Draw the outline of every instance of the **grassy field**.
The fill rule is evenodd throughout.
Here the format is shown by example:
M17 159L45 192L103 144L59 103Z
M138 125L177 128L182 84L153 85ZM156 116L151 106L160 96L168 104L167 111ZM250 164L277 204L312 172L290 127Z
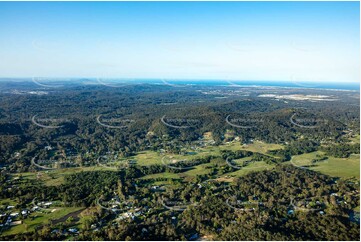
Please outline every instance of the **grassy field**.
M353 177L360 179L360 155L358 154L353 154L348 158L341 158L329 157L328 162L329 163L320 163L319 166L315 167L313 170L322 172L323 173L331 176L335 176L344 178Z
M10 227L12 228L1 233L4 235L10 235L22 233L27 232L34 231L37 226L40 226L45 224L50 223L50 221L55 219L59 219L69 214L70 213L78 211L82 209L84 209L80 207L61 207L56 210L57 211L52 212L48 212L44 213L38 212L32 214L28 218L24 220L22 224ZM31 218L34 217L35 215L35 218Z
M210 168L206 168L210 166L209 164L200 164L202 165L195 166L191 169L184 172L183 173L185 176L194 177L198 175L202 175L209 174L211 170Z
M264 162L254 162L252 163L251 163L245 167L242 168L236 171L223 175L222 177L226 178L231 177L238 177L243 176L251 172L258 171L260 171L273 168L275 166L273 165L269 165ZM237 162L237 160L234 161Z
M141 179L145 180L150 179L162 178L169 179L173 178L174 179L178 179L180 178L179 173L174 173L165 172L161 173L152 174L142 177Z
M19 173L23 178L24 179L31 180L35 180L37 179L45 183L45 185L50 186L56 186L62 184L64 181L64 177L69 174L73 174L77 172L87 171L104 170L114 170L114 169L98 166L95 166L91 167L86 167L72 168L68 168L53 170L47 171L43 170L38 172L30 172ZM39 172L39 179L38 178L38 174Z
M320 151L298 155L292 157L291 162L286 162L297 166L302 167L306 166L306 167L312 170L316 171L332 176L344 178L356 177L356 178L360 179L360 154L354 154L347 158L337 158L329 156L327 160L318 162L316 164L312 164L311 161L317 158L316 155L323 155L324 153ZM246 167L234 172L228 174L225 176L242 176L252 171L257 171L262 170L273 167L272 165L268 165L262 162L258 162L250 164ZM265 153L269 150L282 148L277 145L259 143L255 143L246 147L242 147L242 149L246 149L255 152ZM249 159L248 157L242 159L234 160L235 163L240 164ZM307 167L311 165L315 165L311 167Z
M144 166L150 165L161 164L161 160L162 156L161 157L160 153L153 151L144 151L140 152L136 155L129 158L136 160L137 164L137 165Z
M310 167L310 169L332 176L344 178L348 178L353 177L360 178L360 154L354 154L347 158L337 158L330 156L327 160L316 163L314 167ZM292 157L291 164L298 166L304 166L311 165L311 160L316 158L316 154L324 154L318 151L314 152L295 156Z
M311 160L316 159L317 154L318 155L322 155L325 153L323 152L318 151L314 152L308 153L305 154L292 156L292 158L290 162L287 163L289 163L299 167L308 166L312 165ZM325 163L329 162L325 160L324 163ZM322 162L320 162L315 165L318 165Z
M175 179L179 179L183 177L195 177L198 175L208 174L211 170L210 168L207 168L211 165L207 164L200 164L202 165L195 166L188 170L183 170L183 172L177 173L168 173L170 172L159 173L148 175L141 178L142 179L149 179L164 178L168 179L171 178Z
M243 145L242 145L238 143L233 143L221 145L219 147L220 149L229 150L246 150L259 153L266 154L268 151L273 150L282 149L283 147L282 145L276 144L265 143L260 141L256 141L251 144Z

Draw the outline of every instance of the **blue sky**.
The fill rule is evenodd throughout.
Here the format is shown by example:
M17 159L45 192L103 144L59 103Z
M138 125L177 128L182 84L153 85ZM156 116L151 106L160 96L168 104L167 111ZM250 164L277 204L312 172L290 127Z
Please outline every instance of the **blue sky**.
M360 76L360 25L359 2L157 2L23 2L0 2L0 77L99 77L154 78L219 79L254 80L281 80L314 81L359 82Z

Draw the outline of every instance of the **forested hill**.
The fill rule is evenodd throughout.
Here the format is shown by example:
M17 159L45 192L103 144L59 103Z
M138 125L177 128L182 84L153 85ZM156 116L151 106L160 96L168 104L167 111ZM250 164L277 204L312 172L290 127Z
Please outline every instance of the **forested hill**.
M274 88L270 89L265 88L196 86L177 87L164 85L133 85L116 88L99 85L73 85L56 88L46 88L28 84L23 87L21 83L10 88L7 86L0 94L0 163L14 163L14 153L19 152L23 160L17 162L17 167L26 168L30 163L30 158L46 146L57 146L61 149L72 149L78 154L89 152L103 153L116 150L126 157L142 150L164 148L168 150L175 150L177 145L198 140L207 132L211 132L216 144L238 137L242 143L255 139L280 144L291 143L302 137L318 142L340 143L348 132L359 133L359 112L357 95L353 92L343 92L320 90L284 89L275 90L282 96L303 95L329 95L333 101L319 101L291 99L279 99L260 97L266 93L276 93ZM293 124L291 118L300 121L302 125ZM165 142L168 137L172 137L172 142ZM57 127L62 128L44 128L44 126ZM121 128L111 128L115 126L121 126ZM17 90L21 86L23 90Z

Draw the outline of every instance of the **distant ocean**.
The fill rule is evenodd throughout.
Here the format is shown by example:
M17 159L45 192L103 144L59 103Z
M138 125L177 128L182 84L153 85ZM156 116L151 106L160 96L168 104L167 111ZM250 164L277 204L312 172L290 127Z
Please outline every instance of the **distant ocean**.
M113 78L107 79L107 78L102 81L109 84L126 83L131 83L138 84L142 83L162 85L173 85L177 86L188 85L216 86L228 86L251 87L269 87L292 88L301 88L324 89L345 90L360 91L360 83L354 82L321 82L317 83L315 82L306 82L284 81L237 81L215 80L209 80L201 79L203 80L165 79L133 79L129 78L125 79L117 78ZM68 78L64 79L64 83L73 83L71 84L90 82L94 84L100 83L95 81L97 78ZM0 78L0 82L14 82L31 81L31 78ZM44 81L41 81L49 84L54 81L59 83L63 82L63 78L56 78L56 81L52 78L47 79L43 77Z

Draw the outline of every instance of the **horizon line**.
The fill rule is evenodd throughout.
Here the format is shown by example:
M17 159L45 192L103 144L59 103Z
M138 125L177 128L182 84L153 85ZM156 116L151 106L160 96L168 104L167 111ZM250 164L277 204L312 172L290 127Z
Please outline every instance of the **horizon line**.
M0 80L9 79L14 79L18 80L25 79L32 79L36 78L45 79L50 79L47 81L54 81L54 79L60 79L56 81L61 81L61 79L70 81L80 79L90 79L94 80L99 79L117 79L125 81L130 81L128 82L139 80L154 80L165 81L169 80L176 81L200 81L198 82L205 81L236 81L240 82L244 81L249 82L299 82L322 83L355 83L360 84L360 81L345 81L325 80L321 81L313 80L291 80L293 79L285 80L263 79L251 80L253 79L242 79L208 78L180 78L174 77L170 78L150 77L85 77L87 76L79 77L74 76L72 77L54 77L40 76L35 77L0 77Z

